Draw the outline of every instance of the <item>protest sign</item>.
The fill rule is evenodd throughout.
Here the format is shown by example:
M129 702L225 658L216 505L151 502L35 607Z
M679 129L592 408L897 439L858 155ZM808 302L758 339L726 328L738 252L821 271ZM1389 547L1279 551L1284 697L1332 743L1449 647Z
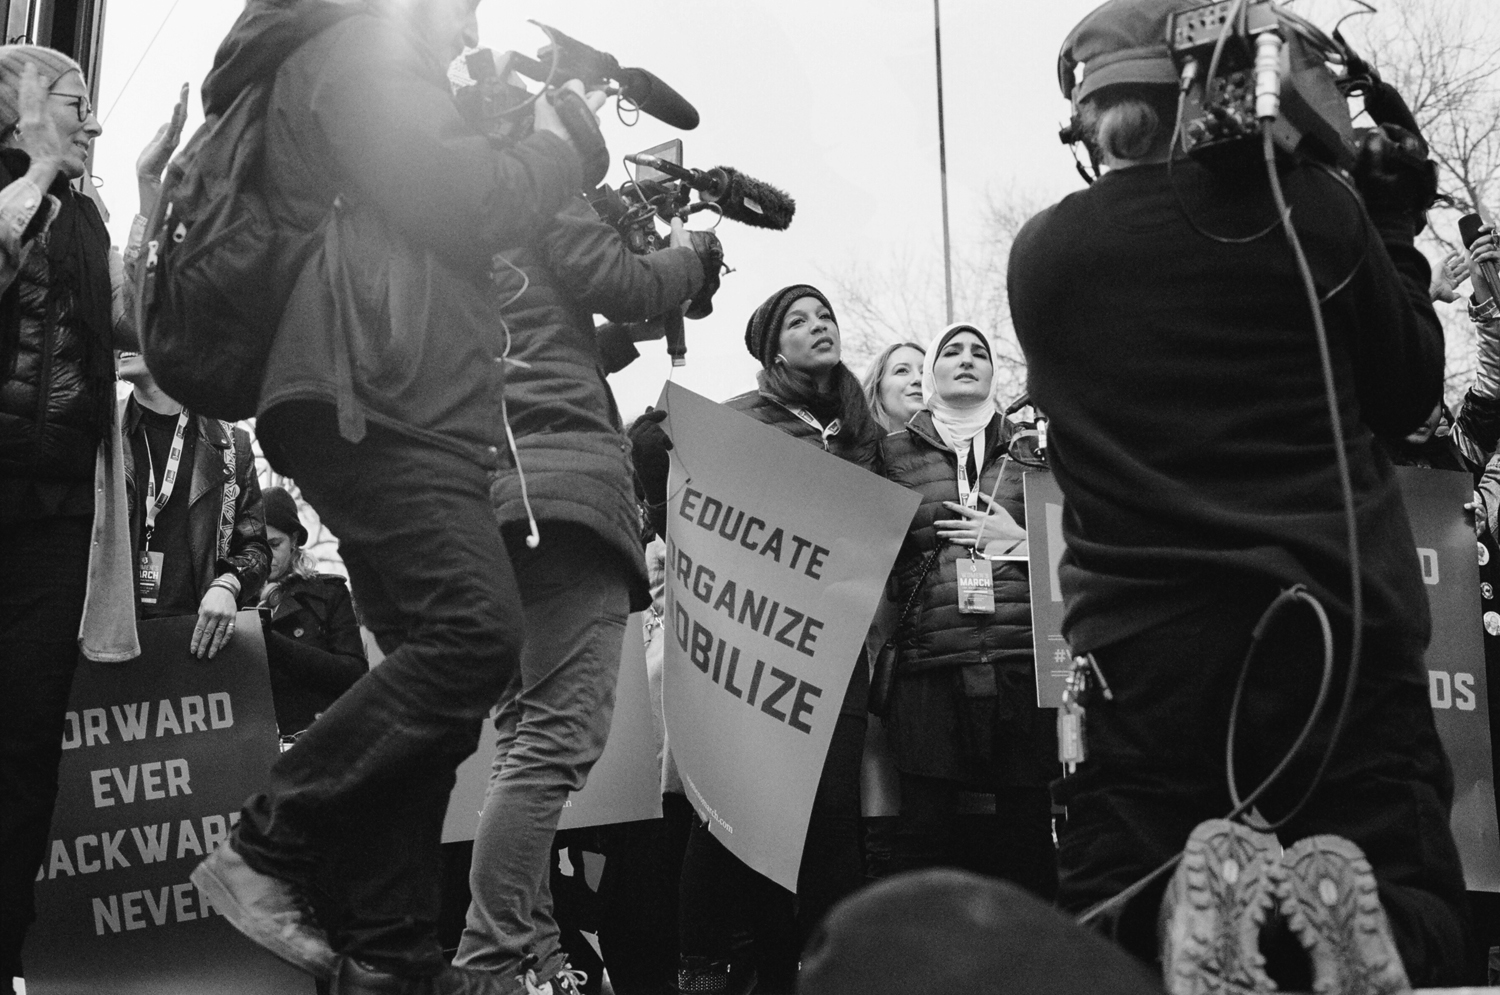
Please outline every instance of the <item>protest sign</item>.
M813 798L841 703L891 566L920 500L916 493L670 383L660 404L668 411L666 429L673 443L667 514L665 717L673 753L689 798L715 837L751 868L794 891Z
M187 651L197 616L144 621L139 626L142 656L125 664L80 661L66 717L58 796L47 853L36 888L38 918L24 950L29 995L253 995L311 995L313 980L242 937L217 913L187 877L199 861L225 838L246 798L263 787L279 748L259 614L240 612L235 637L212 659L198 660Z
M1436 726L1453 767L1454 797L1450 822L1463 864L1469 890L1500 891L1500 830L1497 826L1488 706L1489 696L1484 657L1476 538L1470 515L1463 506L1473 498L1473 477L1463 472L1397 467L1396 472L1410 520L1432 616L1433 634L1425 659Z
M1462 472L1399 467L1395 470L1410 520L1432 616L1433 634L1425 659L1436 726L1453 767L1455 787L1451 824L1470 890L1500 891L1500 831L1497 827L1481 617L1476 542L1472 521L1464 506L1472 498L1473 478ZM1068 650L1061 634L1062 598L1057 579L1057 564L1063 552L1061 492L1049 472L1027 472L1025 488L1031 559L1033 631L1039 704L1048 707L1058 705L1067 671Z
M1069 649L1062 635L1064 606L1057 567L1065 547L1062 530L1063 495L1050 472L1027 471L1024 476L1024 494L1028 539L1032 624L1038 707L1060 708L1071 665Z
M657 754L644 647L644 614L636 613L627 619L610 732L604 751L590 773L584 788L568 797L557 829L563 830L657 818L661 816L660 768ZM478 749L460 766L444 822L443 843L474 840L495 753L495 733L492 719L486 721Z

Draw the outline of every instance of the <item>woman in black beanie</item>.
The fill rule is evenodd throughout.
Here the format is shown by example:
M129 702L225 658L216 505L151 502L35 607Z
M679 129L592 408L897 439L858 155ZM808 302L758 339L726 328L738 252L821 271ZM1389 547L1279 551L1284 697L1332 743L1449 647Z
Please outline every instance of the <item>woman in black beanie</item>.
M741 992L749 990L753 970L759 974L758 991L794 991L799 954L809 933L836 902L857 888L862 881L859 782L869 684L867 662L861 657L847 689L812 808L795 897L740 862L701 825L695 824L684 863L681 885L679 990L698 992ZM878 443L885 433L868 408L859 380L841 361L841 338L832 307L822 293L810 285L792 285L773 294L750 316L745 335L747 349L763 364L756 389L726 401L726 406L873 471ZM731 934L748 929L755 935L754 965L730 957Z

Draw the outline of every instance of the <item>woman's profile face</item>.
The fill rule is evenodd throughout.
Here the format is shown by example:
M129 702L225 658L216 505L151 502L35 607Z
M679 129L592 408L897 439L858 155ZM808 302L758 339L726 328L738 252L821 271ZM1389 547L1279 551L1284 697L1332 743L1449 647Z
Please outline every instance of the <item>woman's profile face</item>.
M934 363L934 377L937 394L955 407L970 407L990 397L993 380L993 366L988 347L980 336L970 331L961 331L952 336L942 347Z
M283 531L268 524L265 529L271 552L271 561L268 580L281 581L289 571L294 553L294 547L290 537Z
M924 354L919 350L906 345L893 351L887 358L877 388L877 397L881 407L895 426L904 425L923 405L921 386L921 373Z
M813 376L828 372L841 361L841 336L831 310L816 297L803 297L794 302L785 314L781 324L778 352L789 368Z

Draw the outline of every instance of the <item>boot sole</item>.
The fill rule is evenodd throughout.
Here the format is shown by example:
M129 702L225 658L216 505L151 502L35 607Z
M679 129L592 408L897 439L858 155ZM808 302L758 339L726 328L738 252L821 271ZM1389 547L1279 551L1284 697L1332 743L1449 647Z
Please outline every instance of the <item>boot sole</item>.
M1212 820L1197 827L1190 836L1165 898L1177 897L1169 915L1163 906L1163 983L1170 995L1260 995L1276 990L1258 948L1259 933L1275 903L1280 872L1280 845L1273 837L1224 820Z
M283 961L321 980L333 978L339 958L330 950L328 959L311 958L296 946L288 943L282 938L278 929L267 927L263 919L254 915L239 902L231 888L204 862L200 863L190 875L191 882L201 891L232 926L246 937Z
M1394 943L1369 861L1355 843L1337 836L1315 836L1302 840L1286 851L1282 861L1285 868L1279 905L1282 915L1311 958L1314 974L1314 992L1318 995L1409 995L1413 991Z

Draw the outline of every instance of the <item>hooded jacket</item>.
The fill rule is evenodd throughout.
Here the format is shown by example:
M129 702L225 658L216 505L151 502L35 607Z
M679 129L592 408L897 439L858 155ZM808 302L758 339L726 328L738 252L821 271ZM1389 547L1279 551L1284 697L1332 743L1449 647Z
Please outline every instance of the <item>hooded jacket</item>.
M503 368L490 348L489 329L498 325L499 302L488 277L494 253L535 242L580 184L581 166L571 144L543 132L499 150L462 120L451 97L443 54L430 49L397 9L309 0L291 6L262 0L248 6L222 46L204 90L206 107L226 106L242 86L275 72L266 121L264 183L274 219L313 240L311 255L283 276L293 286L269 358L258 409L263 415L290 400L336 404L343 436L358 442L370 420L493 468L503 437L499 408Z
M632 609L643 610L651 603L640 539L642 524L634 491L630 444L609 386L593 320L594 312L620 323L653 318L693 297L704 280L703 269L692 247L668 248L642 256L631 253L613 228L603 222L579 195L571 199L535 245L503 252L494 274L497 295L508 304L490 331L492 351L516 361L507 372L506 403L520 468L505 450L491 493L500 524L511 534L528 526L520 479L523 473L532 511L538 520L571 522L588 527L628 562L633 574ZM545 524L540 531L545 549Z

